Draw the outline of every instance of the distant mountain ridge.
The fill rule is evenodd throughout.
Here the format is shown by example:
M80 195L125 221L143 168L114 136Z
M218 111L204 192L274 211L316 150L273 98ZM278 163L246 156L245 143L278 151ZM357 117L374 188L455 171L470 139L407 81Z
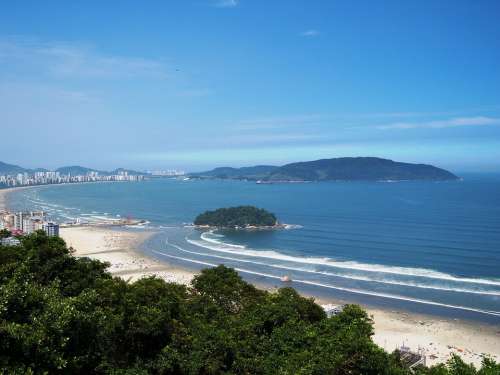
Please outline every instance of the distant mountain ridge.
M417 164L398 162L392 160L374 157L345 157L341 158L323 159L312 161L292 163L280 167L270 166L263 166L236 168L224 167L205 172L189 174L193 178L215 178L261 180L265 182L292 181L301 181L362 180L371 181L392 180L396 181L409 180L436 180L440 181L449 180L458 180L457 176L447 170L426 164Z
M47 171L47 170L43 168L29 169L24 168L17 165L9 164L0 161L0 175L12 175L20 173L32 173L42 171Z
M219 167L214 169L210 171L199 173L191 173L190 176L197 177L225 178L238 179L259 179L264 178L274 171L280 167L265 165L258 165L260 166L248 167L235 168L229 167Z
M74 176L79 175L85 175L91 172L97 172L101 175L116 175L122 172L126 172L130 175L145 175L149 173L136 171L130 169L118 168L112 171L103 171L85 167L81 166L65 166L56 169L55 171L60 173L62 175L67 175L69 174ZM5 163L0 161L0 175L15 175L19 173L26 173L45 172L50 170L42 168L30 169L24 168L16 165L10 164Z
M23 173L27 170L19 166L11 164L8 164L0 161L0 175L15 174L19 173Z

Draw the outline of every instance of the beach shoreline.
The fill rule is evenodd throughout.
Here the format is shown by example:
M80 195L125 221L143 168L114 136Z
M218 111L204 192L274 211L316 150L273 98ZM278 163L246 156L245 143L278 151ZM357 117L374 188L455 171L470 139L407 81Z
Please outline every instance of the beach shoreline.
M126 280L135 281L143 277L152 276L157 276L168 282L173 282L188 285L195 273L170 265L147 256L139 250L141 245L157 232L148 230L135 231L106 227L84 226L82 227L66 227L60 228L60 237L64 239L68 246L73 249L75 257L86 257L110 263L108 270L113 276L118 276Z
M498 362L500 358L500 327L481 323L387 309L381 309L362 306L374 320L374 342L389 352L404 345L415 351L423 348L427 357L427 366L445 362L454 354L460 355L465 362L481 366L482 355L486 353ZM189 285L197 271L182 268L147 256L141 250L141 245L158 232L145 230L133 231L116 228L88 227L61 228L61 236L67 244L75 249L74 255L78 257L86 256L111 263L109 270L112 275L131 281L154 275L170 282ZM332 303L336 304L345 303L333 299L313 297L318 304ZM260 288L272 291L276 288L263 284L256 284Z
M49 184L32 185L24 186L6 187L8 188L0 188L0 211L10 210L7 204L7 195L16 191L35 188L39 188L61 186L79 185L88 184L99 184L116 183L120 183L133 182L131 181L87 181L85 182L69 182Z

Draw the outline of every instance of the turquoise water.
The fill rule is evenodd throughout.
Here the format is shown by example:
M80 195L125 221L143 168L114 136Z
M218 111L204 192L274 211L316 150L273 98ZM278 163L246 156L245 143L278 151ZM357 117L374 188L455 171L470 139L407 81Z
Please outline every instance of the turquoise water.
M145 245L144 251L158 259L196 269L222 263L239 269L244 277L252 281L281 286L279 278L288 274L293 280L292 285L302 291L316 295L381 306L500 323L500 175L469 175L463 181L443 182L402 182L398 183L348 182L260 185L249 182L229 181L184 181L160 179L136 183L120 183L49 186L19 191L9 195L12 208L41 208L60 220L131 216L148 220L148 227L159 229L161 233ZM274 231L238 232L203 232L183 226L204 210L241 204L250 204L265 208L275 213L282 222L292 224L290 229Z

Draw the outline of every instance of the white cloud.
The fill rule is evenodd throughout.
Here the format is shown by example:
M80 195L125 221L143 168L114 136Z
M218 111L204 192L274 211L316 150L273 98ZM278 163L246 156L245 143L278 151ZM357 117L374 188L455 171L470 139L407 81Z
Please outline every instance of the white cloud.
M384 125L377 126L378 129L386 130L393 129L405 129L428 128L451 128L456 127L477 126L500 125L500 118L496 118L481 116L477 116L475 117L461 117L453 118L445 120L438 120L423 122L400 122Z
M230 8L235 7L239 4L239 0L219 0L214 3L215 8L216 7L223 8Z
M33 71L38 74L46 74L62 78L167 78L167 67L160 61L138 57L133 57L106 55L99 52L95 48L79 44L60 42L44 42L37 40L13 38L0 40L0 65L9 65L21 69Z
M305 37L315 37L320 35L321 34L320 31L314 29L311 29L304 31L300 33L300 36Z

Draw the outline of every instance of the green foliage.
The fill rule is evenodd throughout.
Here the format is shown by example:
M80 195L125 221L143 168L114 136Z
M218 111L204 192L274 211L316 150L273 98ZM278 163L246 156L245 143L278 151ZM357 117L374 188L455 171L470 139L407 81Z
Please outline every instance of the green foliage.
M243 281L235 270L220 265L214 268L202 270L202 272L193 279L192 283L194 295L200 297L198 301L206 299L206 307L214 305L221 309L227 313L236 313L258 301L264 296L264 292L257 290L254 286Z
M239 207L222 208L212 211L207 211L197 216L194 222L195 225L206 225L216 227L230 228L252 226L272 226L277 223L277 219L275 215L263 209L261 209L251 206L237 206Z
M478 370L471 364L466 363L458 356L454 354L448 361L447 363L434 366L429 368L423 367L416 369L415 374L418 375L500 375L500 364L487 357L483 358L482 367Z
M11 232L9 230L5 229L1 229L0 232L0 239L7 238L11 236Z
M75 259L61 239L47 237L42 231L23 238L21 246L0 248L0 373L13 374L341 374L409 375L410 371L400 363L398 353L388 354L372 342L373 323L364 310L354 304L346 306L343 312L329 319L312 299L302 297L293 288L284 288L272 293L260 290L242 280L236 271L222 266L204 270L195 278L189 288L151 277L131 283L110 276L105 270L106 264L84 258ZM414 373L424 375L499 375L500 365L486 358L480 371L466 364L457 356L446 365L417 369Z

